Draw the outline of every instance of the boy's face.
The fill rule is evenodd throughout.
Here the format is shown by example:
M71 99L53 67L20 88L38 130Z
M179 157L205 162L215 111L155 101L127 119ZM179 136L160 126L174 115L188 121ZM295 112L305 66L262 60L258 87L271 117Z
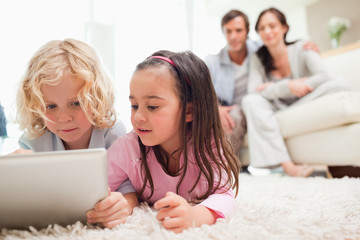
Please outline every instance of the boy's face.
M78 101L77 95L83 84L83 83L70 75L65 75L60 81L58 85L53 85L45 84L41 89L46 106L45 116L50 120L44 119L46 125L49 130L62 139L65 147L65 149L84 149L88 147L92 131L92 125L87 118Z
M243 50L246 46L246 42L248 31L247 33L246 25L244 19L240 16L234 18L225 24L223 26L223 32L226 38L229 51L237 52Z
M130 87L131 115L131 121L134 129L140 138L143 144L147 146L152 146L159 145L170 154L180 147L179 127L182 109L180 101L175 89L175 80L166 67L151 67L146 69L135 72L130 83Z

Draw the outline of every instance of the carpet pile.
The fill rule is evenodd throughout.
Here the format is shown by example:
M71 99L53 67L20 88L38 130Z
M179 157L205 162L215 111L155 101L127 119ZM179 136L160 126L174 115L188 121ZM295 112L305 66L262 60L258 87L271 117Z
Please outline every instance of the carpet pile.
M112 229L104 229L97 226L85 225L79 222L63 227L56 225L50 225L46 228L37 230L31 227L27 230L1 229L0 239L12 240L17 239L116 239L169 239L173 240L182 239L302 239L310 240L315 239L360 239L360 178L353 178L329 179L321 177L299 178L294 178L276 174L265 176L251 176L247 174L240 174L240 189L236 201L236 207L232 215L226 219L220 219L213 226L204 225L199 228L192 228L178 234L168 231L161 226L155 217L157 212L144 203L134 209L133 215L127 218L127 222Z

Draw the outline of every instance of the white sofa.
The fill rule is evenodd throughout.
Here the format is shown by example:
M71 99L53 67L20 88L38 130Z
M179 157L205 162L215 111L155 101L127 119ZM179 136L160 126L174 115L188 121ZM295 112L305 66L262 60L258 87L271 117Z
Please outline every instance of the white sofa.
M325 96L305 104L290 108L277 114L278 121L289 152L293 161L296 163L318 164L330 166L360 166L360 67L359 63L360 57L360 42L335 50L322 54L331 74L337 77L342 77L344 81L348 81L352 87L351 91L343 91ZM246 142L240 158L243 166L249 165L249 157Z

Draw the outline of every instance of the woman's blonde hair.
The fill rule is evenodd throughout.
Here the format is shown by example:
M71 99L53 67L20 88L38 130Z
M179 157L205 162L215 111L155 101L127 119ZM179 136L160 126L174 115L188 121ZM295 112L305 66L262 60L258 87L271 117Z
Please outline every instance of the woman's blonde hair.
M18 89L17 96L17 121L24 132L28 138L36 138L42 135L48 130L44 122L46 107L41 90L43 84L57 85L65 75L70 75L84 83L78 93L77 97L81 107L86 115L87 119L92 123L95 128L103 128L110 127L116 122L116 116L114 106L114 99L113 86L111 81L101 66L100 61L94 49L85 43L74 39L66 39L64 40L54 40L47 43L38 50L33 56L29 62L28 67Z

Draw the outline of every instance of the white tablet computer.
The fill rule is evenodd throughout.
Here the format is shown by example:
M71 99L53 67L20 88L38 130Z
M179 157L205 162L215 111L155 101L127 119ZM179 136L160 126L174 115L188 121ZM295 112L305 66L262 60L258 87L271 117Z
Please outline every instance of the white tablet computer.
M83 150L73 150L65 151L45 152L29 154L17 154L0 156L0 228L17 229L23 229L32 226L36 228L41 228L46 227L50 224L58 224L64 226L80 221L86 224L86 212L94 207L95 203L102 199L108 195L107 160L107 153L105 149L85 149Z

